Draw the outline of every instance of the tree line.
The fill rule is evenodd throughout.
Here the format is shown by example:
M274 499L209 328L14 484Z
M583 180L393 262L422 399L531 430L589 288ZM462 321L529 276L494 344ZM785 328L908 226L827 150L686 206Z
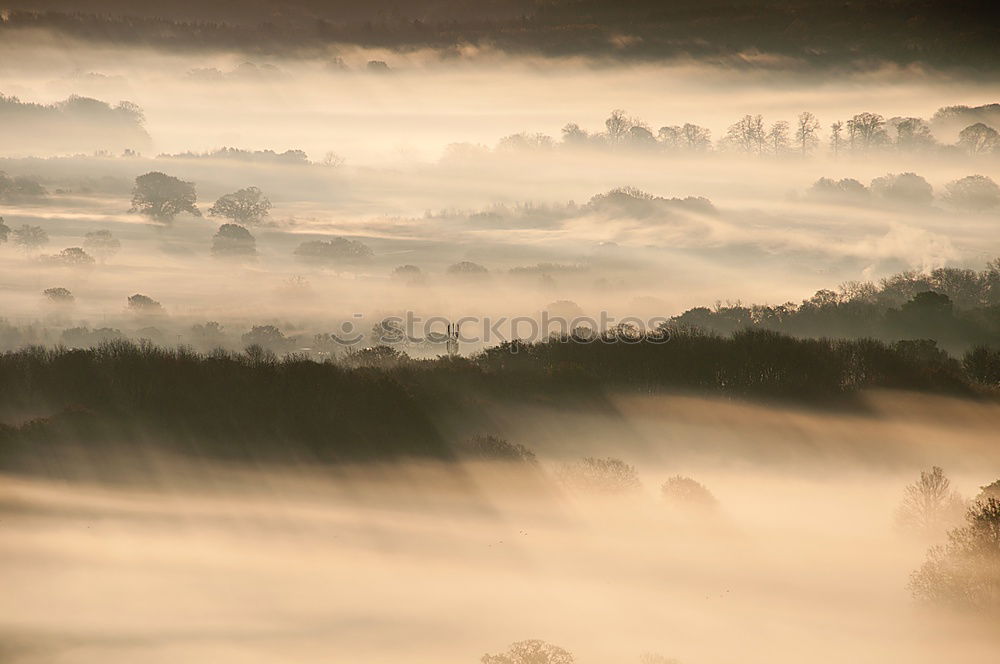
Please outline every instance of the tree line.
M948 107L940 109L930 123L923 118L895 116L888 118L874 112L862 112L844 120L837 120L824 127L813 113L804 111L792 122L778 120L768 123L761 114L747 114L732 123L718 140L713 140L710 129L694 123L654 126L619 109L613 110L604 122L604 129L594 132L581 128L576 122L564 125L559 141L544 133L520 133L503 137L496 146L498 151L540 151L563 148L611 149L679 154L704 154L712 152L777 157L806 157L821 151L825 143L827 152L834 156L848 155L861 156L890 151L910 153L961 154L973 157L1000 154L1000 135L994 127L982 121L970 122L962 128L955 144L941 144L932 133L932 125L959 122L965 117L978 117L981 110L989 123L1000 124L1000 108L988 107ZM451 152L460 154L462 146L455 146Z

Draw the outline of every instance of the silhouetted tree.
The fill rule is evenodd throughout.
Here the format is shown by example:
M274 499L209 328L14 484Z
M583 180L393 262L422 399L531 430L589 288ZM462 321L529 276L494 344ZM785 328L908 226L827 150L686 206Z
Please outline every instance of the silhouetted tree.
M932 535L951 526L960 519L965 509L965 500L951 488L950 480L944 475L942 468L935 466L929 471L922 471L917 481L905 487L903 500L896 513L897 522L901 527L927 535Z
M208 212L210 216L219 216L233 220L233 224L248 225L260 223L270 212L272 205L269 199L256 187L247 187L218 198Z
M963 149L971 156L995 152L1000 146L1000 134L993 128L983 123L979 122L964 128L959 134L958 145Z
M926 561L910 578L909 588L916 599L941 606L984 613L992 615L1000 612L1000 499L989 497L973 504L966 514L966 525L950 531L946 545L932 547L928 552Z
M42 260L49 263L65 266L75 266L77 267L91 265L95 264L95 259L88 254L80 247L71 247L63 250L57 254L43 257Z
M962 360L965 371L975 380L985 385L1000 386L1000 349L993 349L986 346L977 346L966 353Z
M605 121L607 141L612 145L616 145L622 141L631 127L636 123L628 117L623 109L615 109Z
M505 653L495 655L485 654L481 659L481 664L573 664L574 658L569 652L559 647L540 640L528 640L517 642L512 644Z
M295 256L305 262L326 265L351 264L363 263L369 261L373 255L372 250L362 242L341 237L336 237L331 240L316 240L303 242L294 252Z
M895 146L902 151L915 151L924 150L934 147L935 141L928 125L925 121L919 118L907 117L895 117L888 120L888 125L894 128L896 132Z
M49 237L46 231L40 227L25 224L13 230L13 243L18 246L27 253L36 250L49 242Z
M273 325L263 325L259 326L253 326L250 331L242 335L241 340L246 347L259 346L267 350L274 351L284 351L288 344L288 339L280 329Z
M154 314L163 314L164 310L161 303L143 294L135 294L128 297L127 302L128 309L136 313L145 315Z
M851 119L847 121L847 126L850 148L854 151L868 152L872 148L879 147L888 141L888 136L885 130L885 122L883 116L873 113L865 112L856 115Z
M479 264L468 261L463 261L450 265L445 272L452 275L471 276L483 276L488 274L488 269Z
M846 178L837 181L827 178L820 178L811 187L808 193L812 197L831 201L847 203L856 203L867 201L870 197L869 190L860 182L854 179Z
M132 206L130 212L143 214L157 221L166 223L172 221L178 213L187 212L195 216L202 216L196 205L196 194L194 184L160 172L150 172L136 177L131 200Z
M562 480L568 485L579 490L599 492L616 493L632 491L640 488L641 484L635 468L620 459L611 457L603 458L587 457L575 463L568 464L562 468L560 475Z
M785 121L776 121L767 132L767 140L768 148L776 156L780 156L788 150L789 144L789 123Z
M562 129L562 140L565 145L572 147L581 147L587 145L590 141L590 137L588 133L580 128L578 124L574 123L568 123Z
M25 176L10 177L4 172L0 170L0 201L9 203L28 202L46 196L48 191L35 179Z
M704 508L713 508L717 506L717 501L710 491L702 484L688 477L677 475L666 480L661 487L661 494L665 500L676 505Z
M222 224L213 237L211 251L214 256L224 258L253 258L257 253L255 237L245 228L236 224Z
M10 227L5 224L3 217L0 217L0 244L7 243L11 231Z
M396 280L402 281L408 284L417 284L423 282L424 278L424 274L418 266L408 264L395 267L392 273L392 278Z
M721 142L722 147L750 154L763 154L767 139L767 135L761 115L745 115L741 120L730 126Z
M85 234L84 248L94 255L103 263L116 255L122 246L118 239L113 237L112 233L108 230L97 230Z
M897 175L889 173L885 176L873 179L870 185L872 193L881 198L895 202L913 205L929 205L933 199L933 190L930 184L922 177L910 172Z
M795 144L799 151L801 156L805 157L818 145L819 141L817 134L820 124L813 114L809 112L803 112L798 117L796 125L795 138Z
M830 147L835 157L839 156L841 150L843 149L844 143L843 135L844 123L840 121L838 121L831 124Z
M67 289L62 287L54 287L43 290L43 294L49 302L56 304L69 304L74 303L75 299L71 292Z
M477 435L462 442L459 446L459 451L462 455L479 459L498 461L516 462L532 464L538 463L535 454L525 446L517 443L512 443L503 438L492 435Z
M962 208L979 211L989 209L1000 205L1000 187L989 177L981 175L971 175L951 182L946 185L946 199L952 204Z
M515 152L520 151L535 151L548 150L554 147L553 139L549 136L541 133L536 133L532 134L523 132L501 138L498 144L498 149Z

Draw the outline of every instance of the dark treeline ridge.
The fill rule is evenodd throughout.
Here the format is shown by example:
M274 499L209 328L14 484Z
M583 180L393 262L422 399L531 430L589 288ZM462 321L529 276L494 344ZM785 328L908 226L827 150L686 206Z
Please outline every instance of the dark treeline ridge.
M767 329L798 337L876 338L886 340L919 338L933 340L951 352L963 352L971 348L989 346L1000 349L1000 259L994 259L981 271L958 268L938 268L926 273L914 271L902 272L876 282L849 282L841 285L837 291L825 289L799 304L791 302L778 305L745 305L738 303L717 304L713 307L696 307L670 319L670 325L680 329L690 328L724 335L740 329Z
M763 52L790 56L817 65L856 64L862 52L866 62L883 61L965 67L987 71L995 66L991 3L986 0L900 0L823 3L810 0L688 1L666 3L656 0L553 0L545 2L498 0L491 2L269 2L241 3L238 13L230 3L208 2L139 7L132 3L100 1L70 3L53 1L12 2L0 29L43 28L94 41L195 49L237 49L253 53L310 52L338 43L402 49L428 47L445 49L465 44L491 46L510 52L643 58L691 56L714 57Z
M226 458L331 461L389 459L402 456L448 458L453 454L436 427L445 418L485 422L481 408L491 400L513 400L579 407L602 403L609 391L675 391L794 402L806 405L848 407L861 390L871 388L911 389L971 396L991 393L960 364L929 342L911 341L888 344L873 340L801 340L768 331L744 330L727 337L693 333L640 333L622 327L596 336L554 337L538 343L507 342L470 358L448 357L414 361L390 346L375 346L323 364L292 353L282 359L256 345L239 354L220 350L207 354L121 340L82 350L27 348L0 354L0 412L8 423L0 428L0 466L18 467L46 460L62 444L83 444L84 449L98 450L107 445L153 445L182 453Z

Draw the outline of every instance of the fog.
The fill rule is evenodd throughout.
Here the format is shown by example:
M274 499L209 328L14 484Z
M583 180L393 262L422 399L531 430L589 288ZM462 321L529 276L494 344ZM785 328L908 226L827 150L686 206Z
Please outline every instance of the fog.
M617 416L522 413L513 428L498 414L497 431L517 436L541 455L538 469L500 463L453 466L410 464L317 471L302 467L251 471L145 456L152 483L112 487L8 477L3 482L2 578L5 662L254 661L468 662L520 639L541 638L569 649L581 662L634 661L648 651L687 662L860 662L988 659L998 646L995 625L915 607L904 590L909 571L919 564L928 540L899 531L892 518L904 484L930 460L944 465L966 496L999 474L1000 456L986 438L997 427L998 408L931 398L921 401L919 422L890 395L876 399L877 418L844 418L692 399L625 399ZM559 481L558 468L572 456L610 454L637 466L643 487L634 493L577 492ZM680 472L707 485L719 502L715 511L668 504L658 493L661 481Z
M906 584L957 519L915 535L896 516L907 485L939 466L966 502L1000 476L999 356L1000 233L1000 139L976 149L962 131L980 121L1000 130L1000 83L983 73L877 61L821 69L763 49L700 59L518 54L483 44L379 49L343 44L292 55L137 46L22 27L0 32L0 351L0 533L0 660L14 664L150 662L474 662L524 639L544 639L588 662L661 664L993 661L1000 647L995 615L952 612L914 601ZM839 346L829 352L847 367L828 401L766 391L787 346L705 347L705 394L685 383L617 383L577 356L524 370L476 354L515 337L534 342L575 329L574 319L600 331L624 322L704 339L753 327L806 338L877 339L892 362L862 365ZM274 378L274 401L354 418L342 428L271 441L280 454L240 455L256 443L233 439L229 456L197 432L239 431L231 420L254 408L238 379L303 361L318 373ZM176 355L177 375L154 377L184 394L184 380L218 382L200 392L240 404L205 425L192 413L147 409L146 365L107 342L125 338L202 352ZM410 425L455 455L405 455L406 440L372 462L337 456L341 441L405 429L413 408L423 409ZM605 491L579 480L585 458L619 458L638 472L638 488ZM418 337L398 348L423 363L352 352L385 344L376 323L411 317ZM871 149L831 142L831 124L878 113L885 133ZM486 434L527 447L537 464L462 456L467 441ZM785 120L790 135L741 152L731 127L759 115L762 132ZM709 506L672 500L660 486L679 475L697 480L715 497ZM336 371L338 390L370 379L371 404L302 390ZM710 133L695 150L669 146L671 132L689 123ZM221 204L239 192L261 205L256 214L226 217ZM729 351L750 377L742 384L710 363ZM96 411L79 386L132 398ZM803 111L819 123L797 148L794 131ZM192 366L227 367L226 361L246 372L182 373ZM460 393L469 374L497 386ZM30 346L54 348L50 368ZM163 214L158 188L175 192ZM522 323L559 318L555 329ZM507 659L483 664L558 664ZM915 138L896 128L909 117ZM170 175L144 188L141 177ZM625 130L612 133L617 108Z

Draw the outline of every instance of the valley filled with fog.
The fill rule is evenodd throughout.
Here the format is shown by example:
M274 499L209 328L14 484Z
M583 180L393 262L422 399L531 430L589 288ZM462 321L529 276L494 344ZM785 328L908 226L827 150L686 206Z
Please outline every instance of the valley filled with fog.
M784 49L636 57L643 38L613 30L611 45L558 52L509 46L521 19L456 17L439 25L497 32L494 40L288 44L289 35L326 34L302 2L255 27L187 7L190 23L69 13L0 12L0 658L14 663L295 662L553 664L624 662L668 664L992 661L1000 650L1000 438L1000 82L989 67L859 57L820 64ZM374 42L383 29L432 30L395 15L357 29ZM205 46L212 34L237 40Z

